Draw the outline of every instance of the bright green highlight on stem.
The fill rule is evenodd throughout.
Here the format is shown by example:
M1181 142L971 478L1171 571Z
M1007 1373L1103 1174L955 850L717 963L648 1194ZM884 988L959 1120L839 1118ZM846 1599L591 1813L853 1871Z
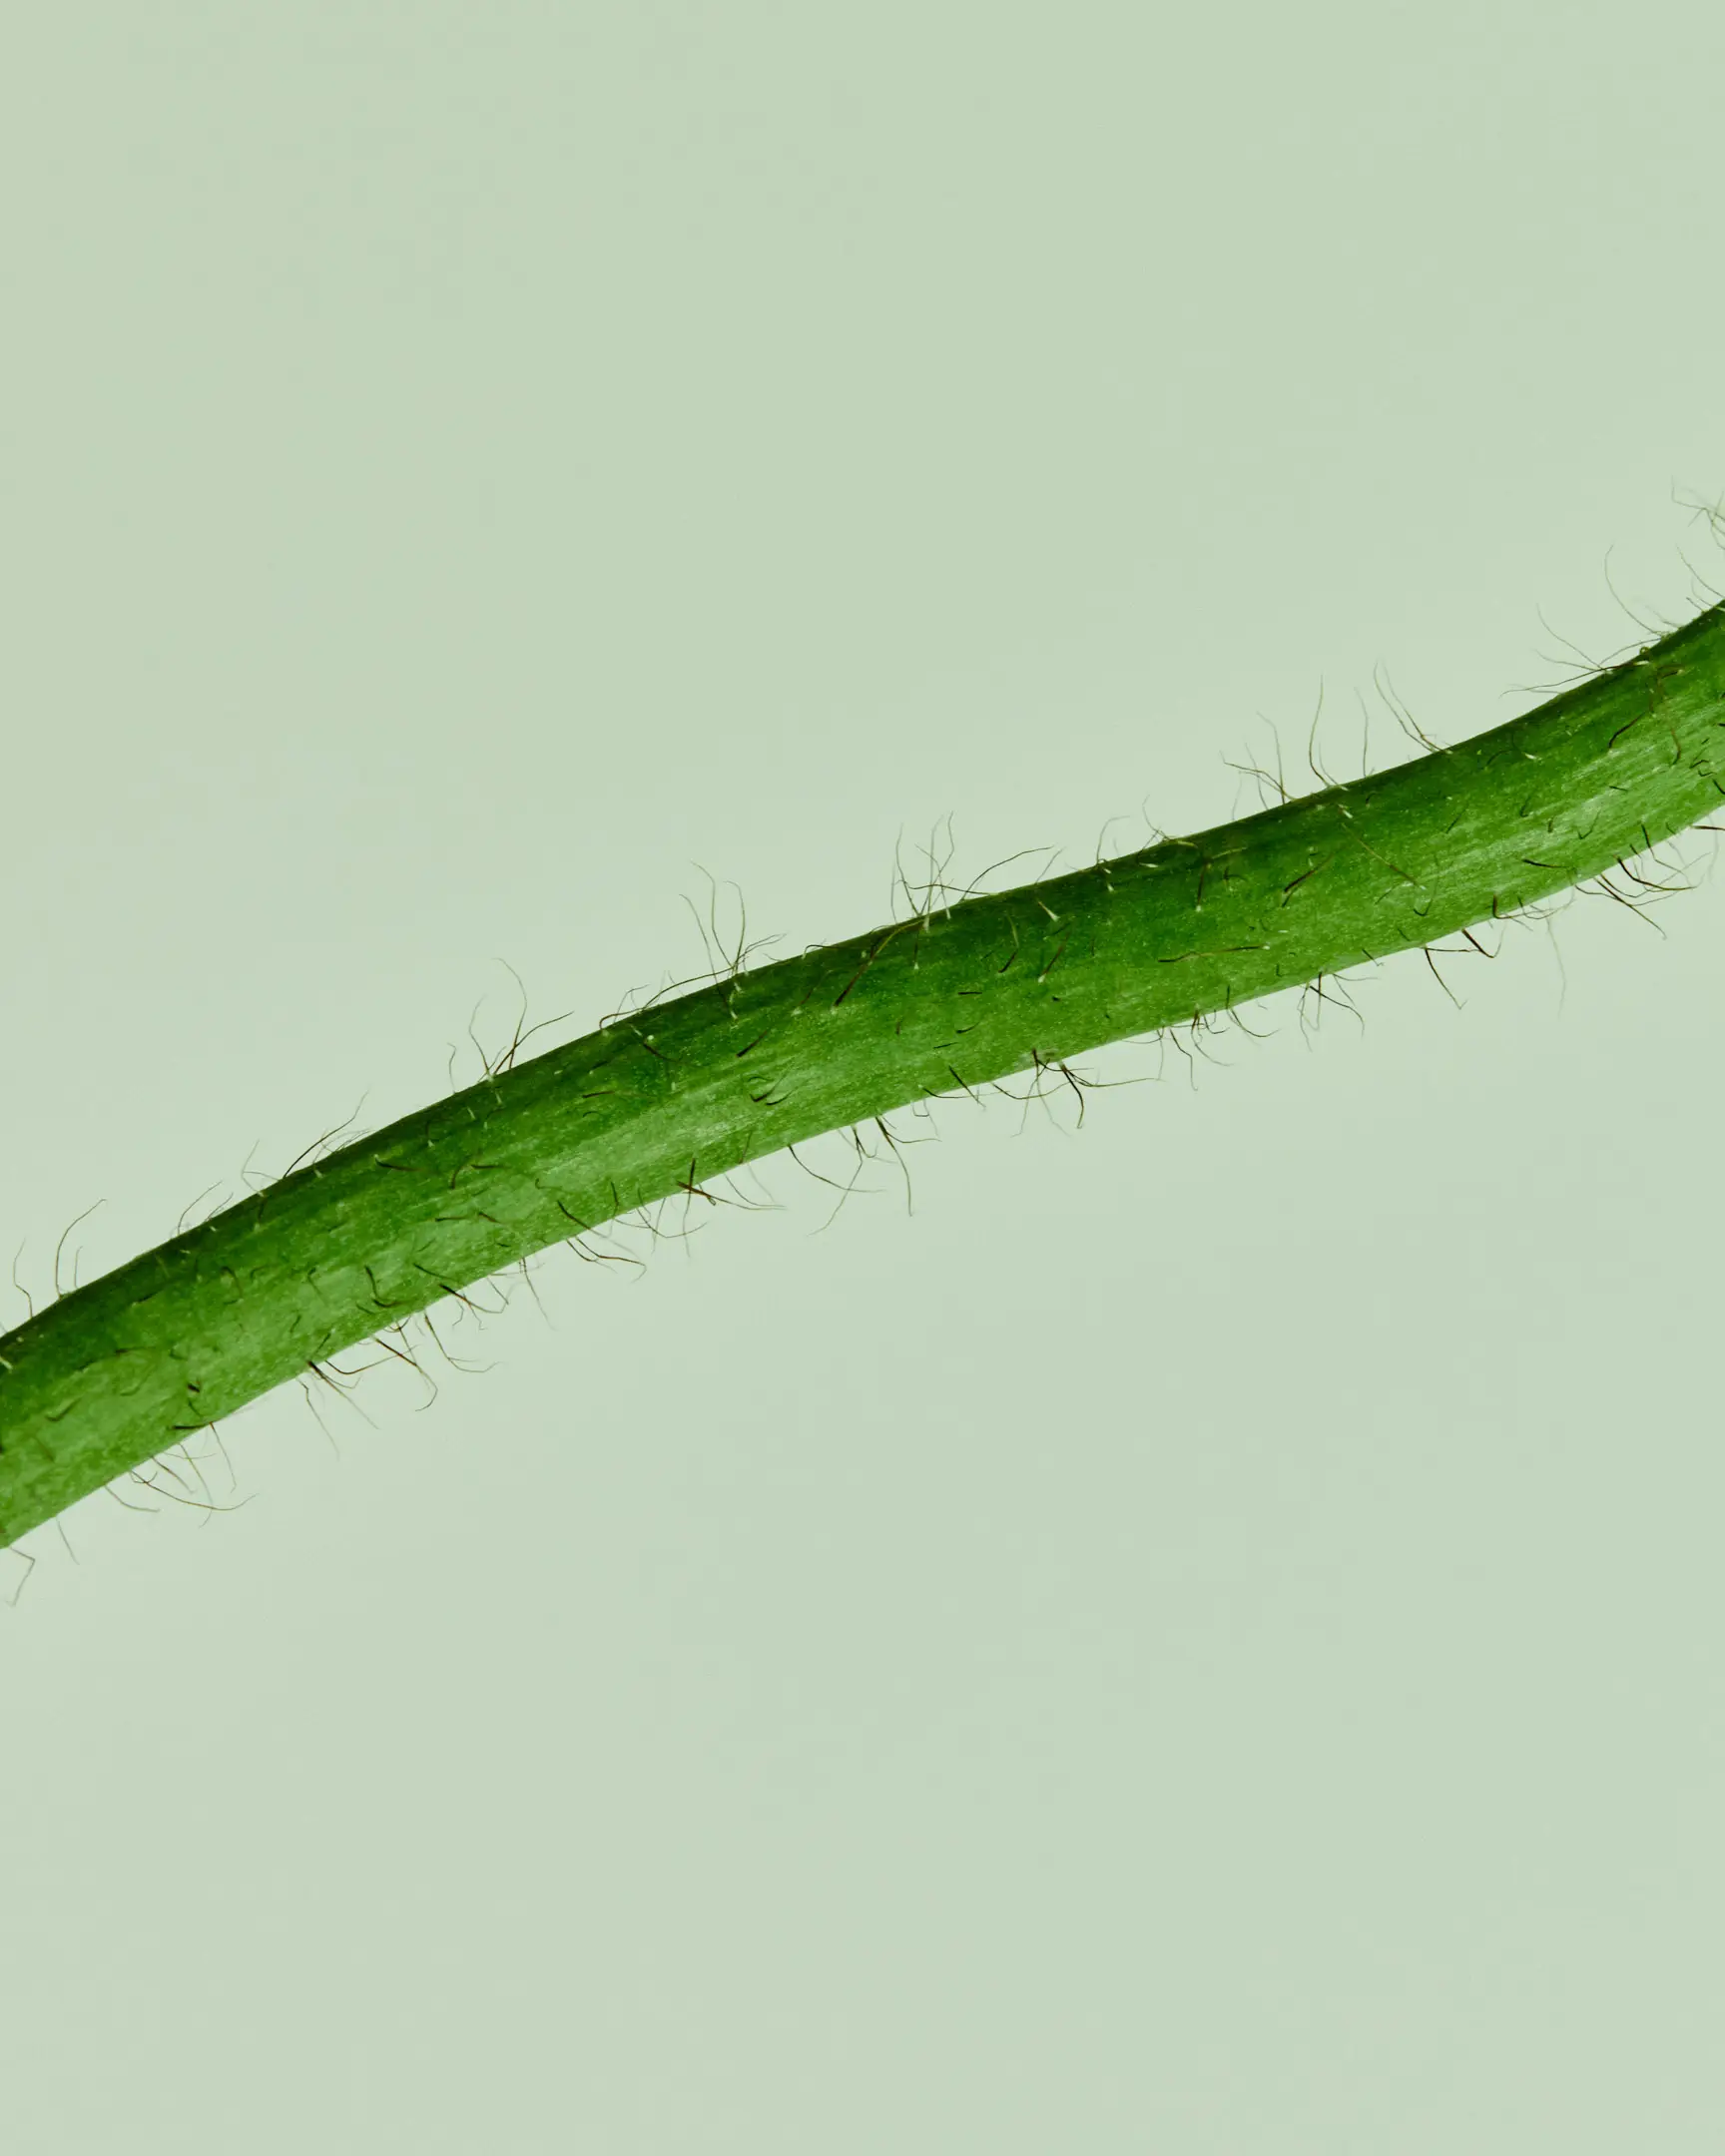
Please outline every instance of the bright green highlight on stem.
M1725 795L1725 604L1620 664L1474 740L1216 828L1002 893L982 895L698 989L519 1064L296 1171L51 1306L0 1340L0 1546L312 1365L542 1249L808 1138L1218 1011L1502 917L1644 851L1703 817Z

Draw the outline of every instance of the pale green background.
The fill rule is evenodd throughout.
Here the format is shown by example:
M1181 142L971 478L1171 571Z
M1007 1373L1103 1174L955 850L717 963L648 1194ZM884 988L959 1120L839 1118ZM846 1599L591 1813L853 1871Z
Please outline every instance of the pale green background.
M631 1278L560 1255L466 1352L495 1361L422 1413L409 1371L372 1375L324 1436L292 1388L231 1425L238 1514L77 1508L0 1624L0 2111L18 2155L320 2151L1264 2156L1691 2155L1725 2147L1725 1589L1715 1150L1725 1017L1725 887L1715 880L1645 923L1595 897L1481 960L1389 966L1309 1040L1289 999L1187 1076L1039 1112L945 1108L912 1174L844 1209L782 1162L764 1177L786 1212L720 1215ZM703 958L682 894L731 876L785 951L885 919L893 850L952 812L959 879L1021 846L1087 857L1258 806L1223 760L1303 751L1322 683L1321 760L1347 775L1408 750L1370 685L1380 663L1431 733L1460 739L1638 633L1618 606L1692 612L1683 553L1725 583L1689 497L1725 489L1719 111L1725 19L1712 5L1044 5L86 4L57 0L0 33L3 229L4 1265L41 1296L62 1228L87 1280L353 1111L373 1127L469 1078L515 1019L506 957L565 1036Z

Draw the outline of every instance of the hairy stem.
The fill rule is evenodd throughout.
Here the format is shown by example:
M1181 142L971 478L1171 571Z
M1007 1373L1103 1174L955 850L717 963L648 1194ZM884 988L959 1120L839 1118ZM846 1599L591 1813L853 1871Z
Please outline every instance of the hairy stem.
M847 941L717 981L518 1064L293 1173L57 1302L0 1340L0 1546L286 1380L528 1255L805 1139L1237 1005L1506 915L1647 850L1705 815L1725 791L1725 604L1620 664L1474 740L1230 823L1002 893L975 896Z

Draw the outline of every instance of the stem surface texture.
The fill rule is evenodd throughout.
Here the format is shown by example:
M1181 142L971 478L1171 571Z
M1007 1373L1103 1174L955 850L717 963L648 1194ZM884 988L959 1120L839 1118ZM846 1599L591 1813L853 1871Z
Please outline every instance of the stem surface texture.
M520 1063L299 1169L46 1308L0 1341L0 1546L296 1374L527 1256L802 1140L1232 1007L1507 915L1646 851L1704 816L1725 795L1725 604L1621 663L1475 739L1215 828L997 894L977 895L834 945L727 977Z

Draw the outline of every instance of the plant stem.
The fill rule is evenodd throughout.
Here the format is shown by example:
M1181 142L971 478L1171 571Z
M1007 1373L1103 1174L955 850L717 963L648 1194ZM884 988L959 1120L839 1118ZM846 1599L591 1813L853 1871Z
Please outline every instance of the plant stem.
M294 1375L542 1249L805 1139L1222 1010L1502 917L1641 853L1701 818L1725 794L1725 603L1627 660L1473 740L1219 827L1004 892L968 898L856 938L726 978L522 1062L296 1171L55 1303L0 1340L0 1546Z

